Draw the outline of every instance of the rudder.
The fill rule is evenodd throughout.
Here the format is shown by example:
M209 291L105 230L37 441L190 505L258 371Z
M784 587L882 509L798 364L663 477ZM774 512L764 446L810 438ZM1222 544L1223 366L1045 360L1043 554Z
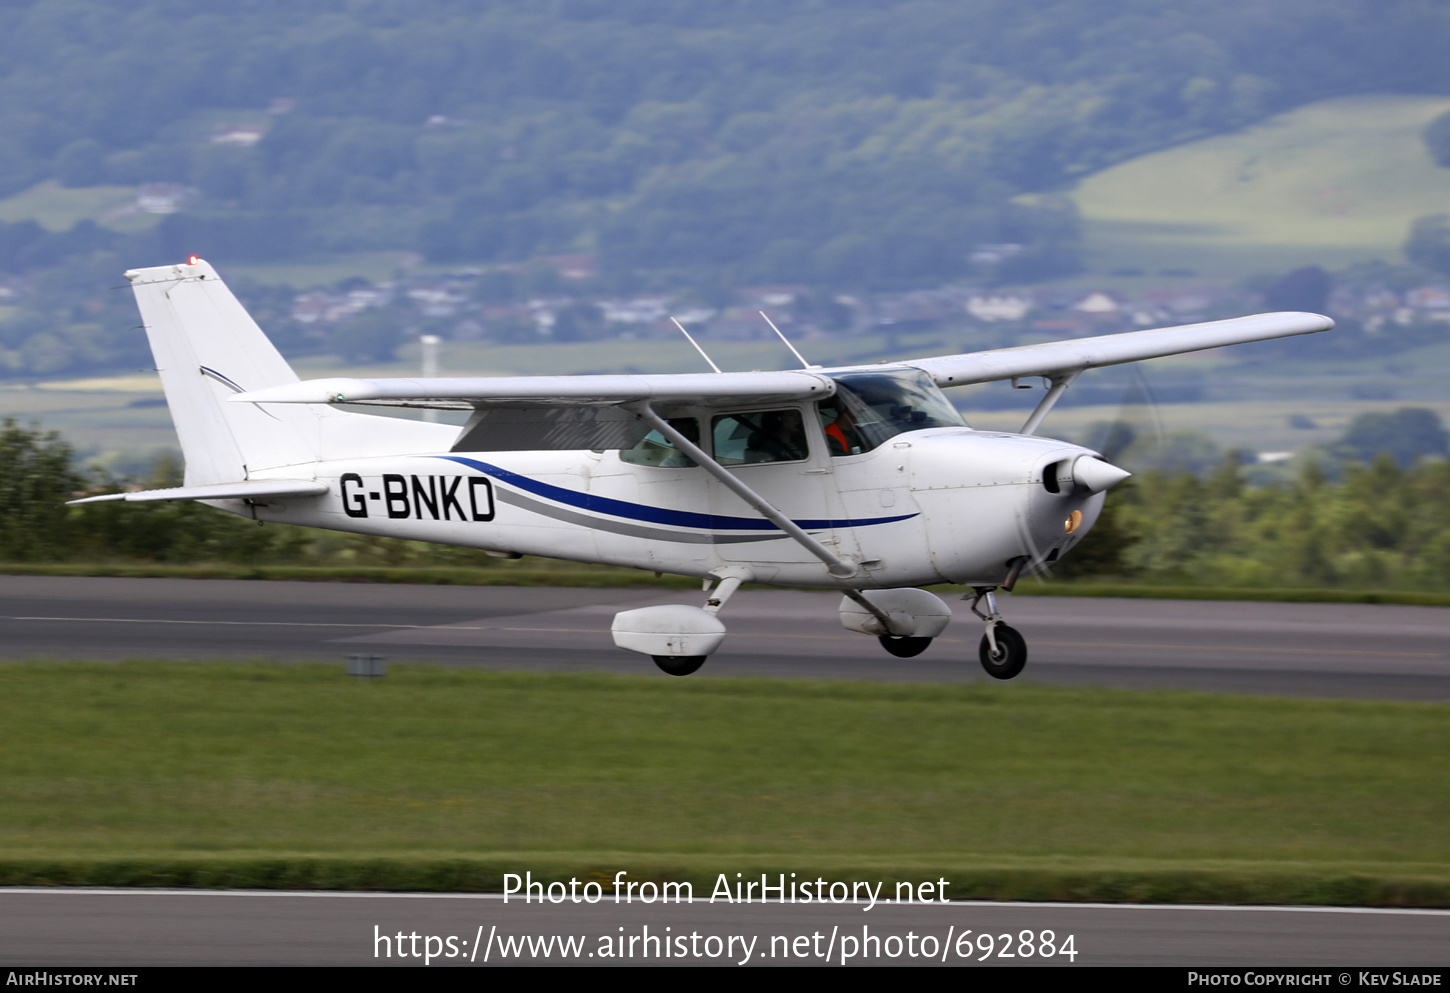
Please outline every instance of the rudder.
M318 414L306 407L225 402L236 393L299 381L296 374L208 263L194 258L185 264L131 270L125 273L133 289L185 459L185 483L189 486L245 480L252 471L317 461Z

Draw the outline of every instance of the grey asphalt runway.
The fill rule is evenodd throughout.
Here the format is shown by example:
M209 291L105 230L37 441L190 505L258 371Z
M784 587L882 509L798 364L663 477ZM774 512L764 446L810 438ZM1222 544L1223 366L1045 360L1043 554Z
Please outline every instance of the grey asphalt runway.
M759 906L507 907L490 897L357 894L230 894L0 890L0 963L29 966L209 964L418 965L417 959L373 955L377 934L451 935L472 950L486 931L497 936L583 935L589 949L605 937L645 933L759 936L754 962L821 964L815 934L898 936L1020 935L1023 930L1075 936L1076 964L1410 966L1444 965L1450 956L1450 914L1441 912L1334 911L1301 909L984 905L843 907ZM0 659L242 659L342 661L349 654L383 654L392 664L427 663L551 671L608 671L664 678L647 659L613 648L607 629L614 612L656 602L700 603L699 593L610 590L0 576ZM1021 681L1142 688L1170 687L1245 693L1450 701L1450 608L1003 597L1004 612L1029 641L1030 661ZM722 615L731 631L723 649L693 678L738 675L956 682L987 679L975 659L980 628L959 600L953 625L918 659L892 659L872 640L839 627L836 594L747 589L737 594ZM491 942L490 964L519 961ZM981 949L963 959L954 946L947 961L976 962ZM685 961L724 962L704 955Z
M684 905L598 904L526 905L485 895L0 890L0 961L28 965L274 965L411 966L553 964L911 965L1203 966L1443 967L1450 956L1450 912L1230 907L963 903L898 906L709 903L705 893ZM551 941L547 955L537 941L553 936L579 940L570 951ZM1024 954L1023 931L1030 932L1031 957ZM665 958L662 937L677 939ZM1048 930L1053 956L1043 955Z
M348 654L377 654L395 664L417 662L550 671L607 671L664 677L647 658L613 648L608 629L614 612L657 602L701 603L702 595L688 591L419 586L330 583L2 576L0 580L0 659L114 659L129 658L316 660L341 662ZM1179 688L1241 693L1450 701L1450 608L1366 605L1169 601L1003 596L1005 617L1027 638L1030 661L1020 681L1139 688ZM731 633L696 678L734 675L942 682L985 680L976 658L980 627L960 600L950 601L956 615L946 633L916 659L894 659L872 639L840 628L836 594L752 589L738 592L721 614Z

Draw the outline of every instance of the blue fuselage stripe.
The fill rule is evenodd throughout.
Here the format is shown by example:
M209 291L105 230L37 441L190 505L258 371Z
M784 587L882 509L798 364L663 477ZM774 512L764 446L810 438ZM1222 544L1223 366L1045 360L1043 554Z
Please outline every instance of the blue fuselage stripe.
M714 530L761 531L779 531L774 524L762 518L735 517L674 510L633 503L555 486L478 460L455 456L436 456L473 469L532 494L588 511L627 519L672 526ZM853 527L891 523L909 519L918 515L905 515L865 519L829 520L795 520L796 525L807 530Z

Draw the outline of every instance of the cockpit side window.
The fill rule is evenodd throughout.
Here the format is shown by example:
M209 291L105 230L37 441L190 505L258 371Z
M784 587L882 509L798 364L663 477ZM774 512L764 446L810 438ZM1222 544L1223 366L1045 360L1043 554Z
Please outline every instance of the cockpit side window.
M687 455L677 449L674 444L656 430L651 430L645 437L631 448L621 450L619 454L622 462L638 465L669 468L676 467L693 467L697 464ZM667 423L694 444L698 445L700 440L699 421L694 417L668 418Z
M831 377L837 382L837 394L818 403L818 412L832 455L837 457L869 452L902 432L938 427L966 427L966 421L926 373L912 370L875 373L850 373Z

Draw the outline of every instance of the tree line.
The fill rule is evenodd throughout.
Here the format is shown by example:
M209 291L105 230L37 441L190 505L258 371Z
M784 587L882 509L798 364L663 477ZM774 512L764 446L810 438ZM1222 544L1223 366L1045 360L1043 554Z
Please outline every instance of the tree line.
M1081 545L1054 568L1051 579L1241 586L1311 586L1450 590L1450 462L1423 460L1402 466L1387 452L1366 463L1348 462L1335 480L1316 462L1307 462L1294 479L1278 485L1250 487L1236 453L1206 476L1158 471L1142 472L1110 494L1102 518ZM58 434L6 420L0 428L0 562L91 562L446 566L484 567L492 560L475 550L256 523L192 502L65 506L78 495L119 489L122 481L87 474L76 466L72 449ZM174 457L157 463L146 487L178 485L181 477Z

